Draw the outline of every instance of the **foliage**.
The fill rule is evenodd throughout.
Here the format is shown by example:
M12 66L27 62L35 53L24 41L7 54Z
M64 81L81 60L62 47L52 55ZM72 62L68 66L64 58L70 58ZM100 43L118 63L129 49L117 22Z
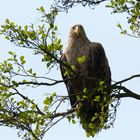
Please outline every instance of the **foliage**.
M130 29L132 33L129 33L125 28L125 31L119 23L118 26L121 30L121 34L126 34L133 37L140 38L140 2L135 0L121 0L119 1L115 0L111 0L109 4L106 6L113 9L113 13L125 13L127 15L127 19L129 26Z
M82 57L78 57L77 60L79 64L82 64L86 62L86 56L80 56Z
M19 130L18 135L27 140L42 140L47 131L51 129L54 125L64 118L66 118L74 124L76 123L76 115L79 119L84 129L88 129L87 137L96 135L93 129L95 127L93 122L98 118L102 122L99 126L99 130L103 127L106 129L112 126L116 117L116 113L120 98L131 97L140 100L140 96L136 93L133 92L122 85L123 83L138 77L140 77L140 75L135 75L120 81L113 83L111 87L107 87L112 91L111 97L110 95L109 100L106 98L102 104L111 105L106 115L104 111L92 117L91 122L86 122L86 115L82 114L81 115L80 104L78 109L75 114L75 108L67 109L63 112L61 112L61 106L68 100L68 96L59 96L54 91L51 95L47 95L43 101L42 105L36 103L34 99L30 99L29 93L26 94L26 88L32 88L52 86L57 85L55 84L66 82L62 80L58 80L50 78L46 75L41 76L36 72L31 68L33 67L27 68L27 64L28 62L24 56L18 56L15 52L9 51L10 58L0 63L0 126L14 127ZM59 59L62 52L62 47L61 40L58 36L57 31L57 27L55 24L55 19L58 13L56 9L52 9L50 13L46 13L44 8L41 7L37 9L41 14L42 16L40 19L38 27L36 24L26 25L24 27L17 25L13 22L8 19L7 18L5 24L1 26L0 33L2 35L15 46L24 48L29 49L33 51L34 55L42 55L42 63L46 65L46 70L51 70L60 63L67 67L71 73L76 74L74 66L70 66ZM133 25L130 29L135 32L135 35L138 31L137 24L139 21L138 15L134 20L131 16L129 19L131 27ZM79 102L90 98L92 97L86 95L87 91L85 88L83 91L82 97L79 98ZM82 56L76 59L80 64L85 62L86 58ZM104 90L103 81L98 85L100 85L96 90ZM130 13L131 14L135 14L139 12L139 10L130 10ZM120 5L116 5L112 2L108 7L113 8ZM99 4L102 1L90 1L89 5L90 4L95 3ZM103 118L108 115L109 119L106 123ZM100 102L100 97L96 95L95 100ZM125 8L124 12L128 12L129 9ZM134 3L138 5L137 8L139 7L139 2ZM120 8L116 10L119 12ZM123 28L119 25L118 25L121 29ZM63 2L69 2L68 0ZM82 4L84 5L84 0ZM80 96L78 94L77 98ZM124 5L122 4L120 7Z
M56 7L61 11L62 10L63 12L63 10L67 12L68 12L69 9L75 7L73 6L81 5L85 7L86 6L88 6L93 9L94 7L105 1L108 1L106 0L72 0L74 1L70 0L64 0L62 1L58 0L54 0L55 2Z
M41 140L45 134L47 130L48 130L56 123L63 118L67 114L60 115L62 114L57 113L58 107L62 104L64 100L67 100L67 97L60 97L55 94L57 93L52 93L51 95L47 95L43 102L43 106L41 109L34 100L29 98L25 93L22 93L22 89L25 89L26 87L35 88L41 86L50 86L62 82L48 78L45 76L39 76L32 68L27 68L27 62L24 56L18 56L15 52L9 51L10 58L0 63L0 125L10 127L14 127L19 129L19 136L21 136L25 139ZM10 22L7 18L5 24L1 26L0 34L4 35L6 40L8 40L16 46L25 48L33 50L35 56L38 54L42 55L42 62L46 65L47 69L51 70L60 61L59 58L62 50L62 46L61 41L57 36L57 27L54 23L56 15L57 15L57 11L53 10L47 15L43 7L37 9L42 15L40 20L41 24L37 27L33 24L22 27L17 25L16 26L14 22Z
M113 126L115 118L116 118L116 110L115 110L119 104L119 100L115 103L111 97L110 91L108 90L106 85L105 85L104 81L100 81L97 87L92 90L88 91L85 89L83 90L83 94L78 96L79 102L77 106L77 108L76 113L80 121L80 123L85 130L87 135L87 137L91 136L93 137L99 132L103 129L108 129ZM87 109L86 107L84 106L87 106ZM89 107L90 105L90 108L88 108ZM100 109L100 113L99 111Z
M93 9L98 5L104 2L105 2L107 8L111 8L113 10L112 12L113 14L117 13L118 14L123 13L127 16L127 20L129 25L129 29L131 32L127 31L128 29L123 29L121 24L118 24L119 29L120 27L121 33L122 34L126 34L133 37L140 38L140 1L138 0L106 0L73 0L75 1L63 0L64 1L55 0L56 6L59 10L63 10L67 12L68 12L69 9L75 7L73 6L81 5L85 7L85 6L89 6L92 10Z
M43 106L41 107L36 103L34 99L30 99L28 93L26 96L26 88L34 88L42 86L52 86L65 81L61 80L57 80L49 78L45 76L39 76L37 72L34 71L32 67L27 68L27 62L28 62L24 56L18 56L15 52L9 51L10 58L0 63L0 75L1 73L0 82L0 125L10 127L14 127L19 130L18 135L25 139L41 140L49 129L55 125L58 122L65 117L74 124L76 123L76 114L74 113L75 109L73 108L68 110L67 107L65 112L58 112L63 104L63 102L67 100L69 96L59 96L55 93L46 96L43 102ZM61 61L59 57L62 51L62 47L61 40L57 36L57 27L54 23L57 12L54 8L50 13L46 14L46 13L43 7L38 8L38 10L42 15L40 23L37 27L33 24L22 27L7 19L5 24L1 26L0 34L4 35L6 39L10 41L15 46L30 49L34 52L34 55L42 55L42 61L46 66L47 69L51 70L55 65L62 63L67 69L68 67L70 73L77 74L74 67L67 64ZM87 118L81 112L81 108L79 104L79 112L77 109L77 115L84 129L88 129L84 126L89 126L88 135L94 136L93 132L94 128L89 121L86 121ZM79 97L79 101L93 98L87 94ZM82 57L77 58L78 63L81 64L85 62L86 60L85 56L80 56ZM104 124L103 120L101 124L100 129ZM95 97L95 101L99 99L99 97ZM102 87L97 90L102 90ZM93 117L91 122L94 122ZM110 100L106 103L109 104ZM86 89L84 91L86 94Z
M34 50L34 54L41 54L43 57L42 61L46 62L46 66L49 68L53 67L58 60L57 61L57 57L61 54L62 47L61 40L55 36L57 36L57 27L54 23L57 12L55 9L50 12L52 13L46 14L44 8L42 7L38 9L41 13L42 14L42 18L40 19L41 23L37 28L36 28L34 24L28 25L26 25L23 27L17 25L16 26L14 22L10 22L9 19L6 19L6 24L1 26L1 28L0 33L6 36L5 37L5 38L10 41L16 46L17 46Z

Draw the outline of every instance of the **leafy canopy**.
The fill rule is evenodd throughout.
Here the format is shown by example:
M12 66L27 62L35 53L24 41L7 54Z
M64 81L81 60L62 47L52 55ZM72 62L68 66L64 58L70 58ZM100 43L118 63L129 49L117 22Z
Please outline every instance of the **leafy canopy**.
M66 106L65 112L60 112L62 106L64 106L63 103L68 100L68 96L63 96L57 95L55 91L51 94L48 94L43 101L42 105L36 103L34 99L29 98L30 94L26 94L26 88L36 88L46 86L52 86L65 81L49 78L47 74L41 76L36 72L31 68L33 67L27 68L27 61L24 55L18 56L15 52L9 51L10 58L0 63L0 120L0 125L10 127L14 127L19 130L18 135L24 139L41 140L49 129L53 127L57 123L65 117L74 124L76 123L76 115L80 120L80 122L85 130L88 128L87 136L93 136L97 133L93 131L95 127L87 120L86 122L87 116L81 113L80 107L74 114L75 109L69 109L68 110ZM68 70L66 74L77 74L74 66L70 66L59 59L62 52L62 48L61 39L57 35L57 31L58 29L54 22L57 15L58 14L56 9L51 9L50 13L46 13L44 8L41 7L37 9L41 14L40 22L38 26L34 24L22 26L16 24L8 19L6 19L5 24L1 26L0 34L5 36L5 39L11 42L16 47L29 49L33 51L33 55L42 55L42 63L46 65L46 70L48 69L50 72L58 64L63 64ZM112 105L112 109L114 113L111 112L109 116L111 119L106 126L104 121L103 116L107 117L108 113L101 114L100 120L101 122L98 130L104 126L105 129L113 125L115 114L116 113L115 109L117 105ZM83 94L77 96L77 100L79 97L79 100L91 99L91 96L88 96L86 89L83 89ZM76 60L80 64L85 63L86 59L85 55L80 57ZM103 106L109 104L113 101L111 99L107 100L105 98ZM100 85L97 90L102 90L105 88L101 85L104 83L100 81ZM90 121L93 122L100 115L98 114ZM100 97L99 96L95 97L95 101L100 101Z
M26 66L27 62L24 56L18 56L15 52L9 51L10 58L0 63L0 125L10 127L14 127L20 130L19 131L18 135L23 137L23 139L41 140L45 134L47 130L48 130L63 117L61 114L57 114L57 110L58 108L66 97L62 97L56 96L56 93L54 93L47 95L43 102L43 107L40 108L34 100L29 98L29 96L22 92L26 92L25 88L35 88L43 86L49 86L54 85L63 81L54 80L45 76L40 76L34 71L32 67L28 69ZM0 34L5 36L5 40L6 39L11 42L14 46L26 48L32 50L34 55L42 55L42 61L46 66L46 68L50 70L58 64L60 55L61 55L62 49L61 39L57 38L57 27L54 23L57 12L55 9L52 9L50 13L46 13L44 8L41 7L37 9L41 14L40 23L37 27L34 24L22 26L16 24L8 19L6 19L5 24L1 26ZM59 120L56 118L60 116ZM61 101L60 103L57 101Z
M49 129L53 127L57 123L65 117L74 124L76 123L76 115L80 118L80 122L85 130L87 127L89 131L86 136L94 136L96 132L92 131L95 126L92 123L86 124L86 115L81 115L80 110L77 110L75 115L75 109L66 109L63 113L59 110L63 104L68 98L68 96L62 96L58 95L54 92L46 96L41 107L36 103L34 99L30 99L29 96L25 95L24 90L26 87L34 88L46 86L52 86L65 81L61 80L52 79L45 75L41 76L36 72L34 71L32 67L28 68L25 66L28 62L24 56L18 56L15 52L9 51L10 58L0 63L0 126L14 127L19 130L18 135L24 139L41 140ZM70 66L60 60L60 56L62 52L62 48L63 46L59 37L57 33L58 29L55 23L55 19L58 13L56 8L52 9L50 13L46 13L45 9L41 7L37 9L41 14L40 22L38 26L34 24L22 26L16 24L8 19L6 19L5 24L1 26L0 30L0 34L5 36L5 40L6 39L16 46L32 50L34 55L42 55L42 62L46 65L46 69L51 70L60 63L66 66L69 70L68 72L75 74L75 66ZM140 38L140 23L139 19L140 11L140 2L133 0L122 0L118 1L114 0L110 0L106 7L108 8L112 8L112 13L126 13L129 26L131 32L130 33L125 29L123 29L122 25L118 24L122 34L126 34L135 37ZM105 99L105 104L110 104L109 116L110 118L109 122L106 125L102 117L107 115L102 114L99 118L98 114L93 117L91 121L92 122L98 117L102 122L99 127L105 126L104 129L110 128L113 124L116 117L116 109L119 104L119 99L125 97L132 97L136 99L140 99L140 96L123 86L122 87L122 83L126 82L134 78L140 77L139 74L117 82L110 87L112 90L111 98L109 100ZM93 7L107 0L89 1L91 0L77 1L70 1L66 0L62 2L63 6L67 6L66 11L69 7L73 7L76 2L84 6L88 5ZM84 100L91 97L86 95L87 91L85 87L82 97L77 96L77 98ZM84 63L87 59L83 56L76 59L80 64ZM100 81L99 86L97 90L104 90L103 81ZM100 97L96 95L95 100L99 102ZM116 104L112 103L114 100ZM60 9L63 8L59 6Z

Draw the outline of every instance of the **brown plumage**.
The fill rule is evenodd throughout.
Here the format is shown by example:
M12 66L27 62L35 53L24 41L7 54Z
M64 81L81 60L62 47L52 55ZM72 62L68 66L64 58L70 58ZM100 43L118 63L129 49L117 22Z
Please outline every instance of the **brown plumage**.
M68 46L61 58L62 61L71 66L74 72L74 73L69 71L67 67L62 64L60 66L61 72L67 88L70 100L71 105L72 107L76 107L77 105L77 113L79 117L83 127L86 131L88 133L93 136L94 136L94 132L98 132L103 126L106 123L108 115L108 110L109 100L108 102L106 101L108 96L106 95L110 95L110 91L109 90L105 90L111 83L111 76L110 69L108 63L108 61L106 57L105 52L101 44L99 43L89 41L82 25L74 25L70 30L70 32L68 40ZM99 116L103 116L104 119L100 120Z

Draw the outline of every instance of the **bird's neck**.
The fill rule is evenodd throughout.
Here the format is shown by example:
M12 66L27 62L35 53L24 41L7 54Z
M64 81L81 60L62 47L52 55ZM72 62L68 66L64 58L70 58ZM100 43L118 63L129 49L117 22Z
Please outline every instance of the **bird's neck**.
M71 36L72 37L69 37L68 43L68 47L69 45L72 46L76 43L78 46L78 44L82 44L89 43L91 41L86 37L79 36L75 37Z

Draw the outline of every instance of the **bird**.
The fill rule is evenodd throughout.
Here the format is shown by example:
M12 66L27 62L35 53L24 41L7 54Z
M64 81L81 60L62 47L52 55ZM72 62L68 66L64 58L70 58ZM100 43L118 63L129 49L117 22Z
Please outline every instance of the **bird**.
M83 26L80 24L75 24L77 25L72 26L69 33L68 41L68 45L65 51L61 56L61 61L64 63L60 63L60 66L61 74L67 89L71 105L72 108L76 108L77 115L80 120L80 122L85 130L86 130L87 135L93 136L102 129L107 121L108 117L110 97L111 92L109 88L108 88L111 84L111 73L108 60L106 56L105 51L101 43L97 42L91 42L88 38L85 31Z

